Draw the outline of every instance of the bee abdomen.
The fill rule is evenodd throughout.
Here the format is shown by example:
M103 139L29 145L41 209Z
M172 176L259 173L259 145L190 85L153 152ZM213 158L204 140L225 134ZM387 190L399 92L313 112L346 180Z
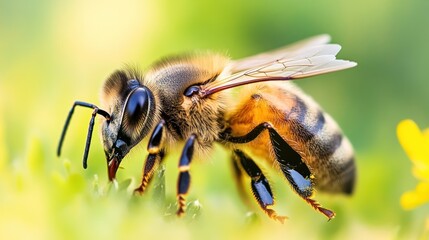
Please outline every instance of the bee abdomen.
M285 119L290 125L291 131L296 133L302 142L307 142L311 140L316 136L322 132L326 124L326 120L325 115L318 107L314 108L308 107L308 103L304 102L304 100L297 96L295 96L295 106L292 107L290 111L286 113Z
M286 116L286 120L290 125L290 129L295 138L295 140L302 143L308 147L310 154L324 158L331 156L341 145L343 139L343 135L336 124L330 116L320 110L318 106L308 107L309 102L303 102L305 101L296 95L296 104Z
M344 162L340 171L341 173L341 179L343 179L343 187L342 191L347 194L352 194L354 190L356 174L356 168L355 163L354 156L351 156L349 159Z
M295 96L295 104L286 115L286 122L289 124L291 140L294 142L298 142L297 149L302 155L303 159L311 169L317 180L319 189L334 192L342 192L350 194L353 190L355 175L354 154L350 143L344 135L334 120L327 113L323 112L313 100L304 96Z

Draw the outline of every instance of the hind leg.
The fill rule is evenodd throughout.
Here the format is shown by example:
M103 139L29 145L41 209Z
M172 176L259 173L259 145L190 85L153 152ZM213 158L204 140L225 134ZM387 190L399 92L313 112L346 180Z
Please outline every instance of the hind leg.
M220 136L222 140L229 142L238 144L245 143L252 141L261 134L264 130L268 130L270 140L269 144L271 144L274 151L275 159L278 163L281 169L283 174L289 182L294 190L300 196L316 210L326 216L329 220L335 217L335 213L328 209L324 208L315 200L311 198L314 190L313 178L314 178L306 164L302 160L301 156L285 141L270 123L266 122L260 124L243 136L232 136L227 132L223 132Z

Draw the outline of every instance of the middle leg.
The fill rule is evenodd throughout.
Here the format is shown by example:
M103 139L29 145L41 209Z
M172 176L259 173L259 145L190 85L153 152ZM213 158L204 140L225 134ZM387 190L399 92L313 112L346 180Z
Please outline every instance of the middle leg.
M247 175L251 178L251 187L253 194L262 210L271 218L280 222L284 224L284 220L288 217L283 216L279 216L270 206L274 205L274 197L271 188L267 179L262 172L262 171L250 157L240 150L236 149L233 153L233 159L236 173L240 174L239 184L240 186L242 182L241 175L242 175L241 171L245 171ZM241 188L239 191L243 191Z
M191 177L189 172L190 166L191 161L193 156L195 140L196 140L196 135L192 134L188 139L185 144L180 160L179 165L179 173L177 189L178 209L176 213L178 216L182 216L185 212L186 204L185 196L188 192L190 185Z

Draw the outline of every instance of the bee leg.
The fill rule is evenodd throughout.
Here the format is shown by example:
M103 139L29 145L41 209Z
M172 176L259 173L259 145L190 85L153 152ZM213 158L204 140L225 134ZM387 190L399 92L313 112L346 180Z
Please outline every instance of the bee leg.
M295 191L315 209L325 215L329 220L335 217L335 213L328 209L324 208L315 200L311 198L313 195L313 181L314 177L311 173L307 166L302 160L301 156L297 152L291 148L287 142L282 138L272 126L269 126L268 129L272 146L274 151L277 162L278 162L283 173L286 178L290 183Z
M237 168L241 168L238 166L239 164L251 179L251 187L253 194L257 201L260 206L269 217L282 223L284 223L284 220L288 218L284 216L280 216L272 209L268 207L274 205L274 197L271 188L267 179L264 175L262 171L250 157L240 150L236 149L234 152L234 160L237 164Z
M185 196L188 192L190 184L190 175L189 170L190 166L189 166L192 159L194 148L194 144L196 139L196 135L192 134L188 139L183 149L179 164L179 173L177 189L177 193L178 203L179 207L176 213L178 216L182 216L184 214L186 205L185 202Z
M162 145L163 145L164 131L165 121L161 120L159 124L155 128L150 138L147 149L149 153L143 168L143 175L140 186L134 190L134 193L143 194L152 178L154 171L157 169L165 154L165 152Z
M236 184L240 197L244 203L245 201L245 203L250 206L250 202L249 201L246 193L244 190L244 174L242 169L240 165L239 159L234 150L232 156L232 162L231 160L232 165L233 173Z
M272 145L277 162L278 162L283 173L286 178L290 183L295 191L315 209L325 215L329 220L336 216L334 212L321 206L318 202L310 198L313 194L313 181L314 177L311 173L306 164L302 160L301 156L296 151L292 149L286 141L281 137L270 123L265 122L258 125L248 133L242 136L233 136L227 131L221 133L220 138L225 141L235 143L246 143L253 140L266 129L269 131L270 140Z
M258 136L266 129L272 125L270 124L265 122L258 125L248 133L246 135L240 136L232 136L229 131L225 131L221 133L219 137L221 140L233 143L247 143L253 140Z

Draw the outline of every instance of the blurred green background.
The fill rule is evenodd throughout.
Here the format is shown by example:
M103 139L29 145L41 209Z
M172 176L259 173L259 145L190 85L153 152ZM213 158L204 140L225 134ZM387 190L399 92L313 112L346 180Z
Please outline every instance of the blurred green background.
M422 0L305 1L289 0L265 1L169 1L165 0L155 1L48 1L0 0L0 239L113 239L117 238L234 239L293 239L298 238L319 239L405 239L424 238L429 210L427 205L412 211L403 211L398 201L402 193L415 187L417 182L411 174L411 165L396 139L396 125L401 119L412 118L423 128L429 126L428 76L429 48L429 2ZM152 62L166 55L197 49L209 49L227 53L233 58L245 57L321 33L330 33L333 41L344 46L338 57L358 62L358 67L340 72L301 80L296 83L318 101L339 123L354 145L357 154L358 180L355 194L351 198L318 194L317 198L324 206L337 211L337 217L329 222L292 192L283 178L271 172L275 192L278 196L276 210L290 218L284 225L271 221L257 208L248 208L239 198L229 169L228 154L218 145L211 160L192 164L193 183L187 200L192 203L187 217L180 219L170 216L174 209L177 168L177 155L167 157L164 186L160 176L149 193L141 198L132 197L130 190L138 183L143 162L146 154L144 146L133 151L118 172L119 191L107 183L104 154L98 137L94 137L89 158L89 168L84 171L80 165L91 110L76 109L60 159L55 156L57 143L66 115L75 99L98 104L100 87L110 73L126 64L135 64L144 69Z

